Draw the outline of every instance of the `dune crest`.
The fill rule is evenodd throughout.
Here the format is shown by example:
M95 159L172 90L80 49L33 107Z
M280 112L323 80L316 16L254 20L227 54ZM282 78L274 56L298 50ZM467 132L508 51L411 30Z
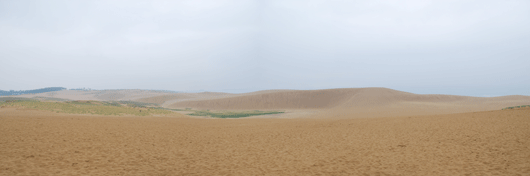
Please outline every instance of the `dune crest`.
M517 95L513 96L491 97L476 97L434 94L417 94L385 88L343 88L341 89L307 90L288 90L266 91L257 92L222 98L218 98L203 100L196 100L182 101L171 104L169 107L176 108L186 108L219 110L224 109L239 110L260 109L293 110L301 110L308 109L326 111L326 113L342 115L342 114L374 117L377 116L392 116L425 115L459 113L468 112L497 110L509 106L526 104L530 104L530 97Z
M157 104L167 108L185 108L219 110L282 110L290 112L299 112L303 111L304 117L308 117L307 112L320 112L328 114L332 117L378 117L445 114L497 110L505 107L521 105L530 105L530 96L515 95L496 97L478 97L432 94L417 94L385 88L339 88L337 89L307 90L267 90L238 94L214 92L190 93L178 93L144 90L97 90L85 91L65 90L48 93L20 95L16 97L45 97L78 100L119 101L123 100ZM297 117L288 113L281 116Z

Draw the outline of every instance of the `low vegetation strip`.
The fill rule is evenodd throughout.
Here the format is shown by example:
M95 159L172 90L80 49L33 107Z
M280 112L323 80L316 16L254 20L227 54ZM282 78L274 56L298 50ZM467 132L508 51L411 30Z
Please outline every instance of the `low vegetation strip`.
M150 106L156 106L159 104L151 103L147 103L132 101L120 101L116 102L112 102L115 103L126 104L127 106L134 107L145 107L143 108Z
M150 108L157 109L161 109L175 111L192 111L189 109L175 109L160 107L152 107Z
M516 106L503 108L502 110L513 109L517 108L521 108L530 107L530 105L522 105L520 106Z
M12 100L35 100L33 99L21 97L0 97L0 104L2 104L4 102Z
M196 116L207 116L219 118L237 118L253 116L263 115L274 114L278 114L283 113L285 112L273 111L259 111L257 110L253 111L233 112L229 111L219 112L211 112L207 110L203 111L196 111L193 113L187 115Z
M59 113L80 114L112 115L127 115L144 116L158 114L170 114L174 112L162 109L131 107L117 103L113 102L83 101L54 102L47 102L32 100L9 100L7 101L0 102L0 106L15 107L22 107L32 109L45 110Z

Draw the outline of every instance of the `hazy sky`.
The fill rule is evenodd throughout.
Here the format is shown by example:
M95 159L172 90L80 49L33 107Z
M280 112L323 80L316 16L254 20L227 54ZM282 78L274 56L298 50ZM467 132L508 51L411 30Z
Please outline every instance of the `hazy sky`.
M53 1L49 0L35 1L0 0L0 90L20 90L59 86L70 88L89 87L95 89L158 89L182 91L198 90L234 92L243 92L267 89L313 89L363 87L384 87L416 93L427 93L481 96L493 96L515 94L530 95L530 0L477 0L473 1L457 0L379 1L375 0L355 1L306 0L302 1L277 0L249 1L222 0L158 1Z

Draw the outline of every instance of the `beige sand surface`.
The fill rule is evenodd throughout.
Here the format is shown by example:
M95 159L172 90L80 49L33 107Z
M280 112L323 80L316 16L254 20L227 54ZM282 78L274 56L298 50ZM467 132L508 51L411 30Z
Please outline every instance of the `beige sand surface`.
M133 101L136 101L148 103L155 103L160 105L163 107L168 107L168 106L177 102L187 101L192 100L209 100L214 99L231 97L236 96L240 96L236 94L225 93L211 92L203 92L201 93L175 93L162 95L137 99L133 99Z
M520 105L530 105L530 96L521 96L517 95L513 96L491 97L474 97L447 95L428 95L416 94L384 88L346 88L344 89L304 90L287 90L265 91L257 92L222 98L214 98L206 100L190 100L177 102L168 106L172 108L183 108L206 109L214 110L219 109L248 110L300 110L323 111L326 115L339 116L344 115L347 117L389 117L396 116L396 112L402 116L419 115L434 115L456 113L497 110L506 107Z
M530 96L526 96L480 97L472 97L448 95L430 95L416 94L384 88L344 88L340 89L306 90L268 90L238 94L213 92L191 93L173 93L158 91L129 89L125 90L93 90L87 91L67 90L37 94L18 95L14 97L45 97L78 100L116 101L125 100L136 101L148 103L155 103L167 108L185 108L219 110L274 110L295 111L299 110L322 111L332 110L336 115L345 114L366 117L391 117L395 111L407 112L401 115L431 115L496 110L510 106L530 104Z
M330 117L325 114L314 113L312 118L289 118L207 119L183 117L113 117L57 114L32 110L16 110L12 108L0 108L0 175L530 175L530 109L505 110L432 116L372 118L353 118L348 115ZM396 111L395 116L405 115Z

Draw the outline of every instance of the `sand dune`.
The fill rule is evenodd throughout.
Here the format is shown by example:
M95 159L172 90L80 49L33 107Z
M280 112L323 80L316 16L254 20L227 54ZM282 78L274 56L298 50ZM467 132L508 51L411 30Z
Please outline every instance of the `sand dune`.
M416 94L384 88L344 88L342 89L307 90L268 90L239 94L220 93L214 92L192 93L171 93L158 91L138 90L113 90L91 91L74 91L70 90L30 95L20 95L20 97L47 97L77 100L88 100L111 101L127 100L158 104L164 107L175 108L185 108L219 110L282 110L290 112L282 116L289 117L313 117L307 113L325 113L333 117L379 117L444 114L483 111L496 110L510 106L530 104L530 97L526 96L476 97L429 94L431 95Z
M170 106L172 107L189 107L201 109L304 109L325 108L329 108L341 104L357 91L356 89L336 89L334 90L287 90L271 92L258 93L247 95L238 96L206 100L197 100L178 102Z
M272 119L262 118L236 119L211 119L172 117L128 117L71 115L10 108L0 108L0 171L0 175L530 175L530 108L524 109L455 114L447 115L381 118L350 118L342 119L330 118L325 114L318 118Z
M166 95L163 95L151 97L136 99L134 100L137 101L147 103L163 104L164 102L172 100L180 100L184 99L185 100L194 98L193 96L186 94L170 94Z
M226 93L210 92L203 92L201 93L179 93L167 94L158 96L143 98L137 99L133 99L133 101L136 101L148 103L155 103L160 105L164 107L169 107L167 106L177 102L193 100L207 100L215 98L223 98L235 96L237 95L233 94Z
M206 93L170 93L146 91L114 91L58 92L48 95L57 98L93 98L99 100L133 100L179 108L184 107L216 109L282 109L287 113L238 119L195 118L177 114L171 117L155 117L76 115L61 114L28 109L0 107L0 175L523 175L530 175L530 108L498 110L508 106L530 104L530 96L508 96L487 98L445 95L422 95L381 88L359 88L354 89L300 90L275 90L242 94Z
M524 96L482 97L474 97L447 95L424 95L405 92L384 88L353 88L349 89L302 90L279 90L271 92L257 92L243 95L205 100L196 100L182 101L169 105L169 107L178 108L213 109L233 109L237 110L244 109L276 109L285 110L308 109L321 110L328 114L341 114L376 117L418 115L430 115L481 111L496 110L509 106L526 104L530 104L530 96Z

